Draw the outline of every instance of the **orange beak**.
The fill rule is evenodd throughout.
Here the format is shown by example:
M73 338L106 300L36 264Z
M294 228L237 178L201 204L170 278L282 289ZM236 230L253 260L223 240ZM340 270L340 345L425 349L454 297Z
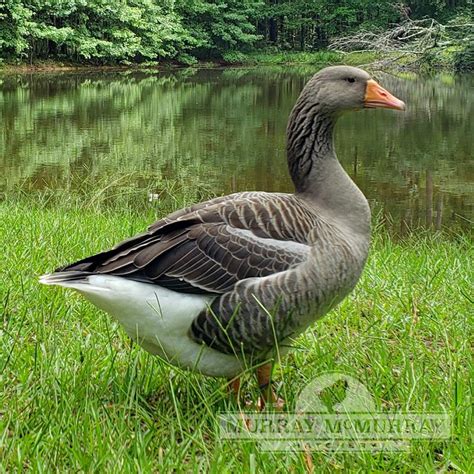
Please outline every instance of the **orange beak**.
M405 110L405 103L394 96L382 87L374 80L370 79L367 83L364 105L367 108L386 108L400 110Z

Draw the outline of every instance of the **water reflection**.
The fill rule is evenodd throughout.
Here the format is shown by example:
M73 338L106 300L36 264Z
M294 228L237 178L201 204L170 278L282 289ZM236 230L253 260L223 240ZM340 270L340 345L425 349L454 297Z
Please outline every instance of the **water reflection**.
M7 193L17 186L61 187L72 178L133 173L126 185L142 186L148 176L177 181L188 187L204 182L217 194L241 190L292 191L285 160L285 128L288 114L306 80L316 71L314 67L196 70L182 70L156 73L109 73L3 76L0 92L0 113L3 126L0 135L0 190ZM441 76L429 79L384 76L377 79L408 104L406 113L386 111L364 111L343 117L337 129L336 143L339 157L345 167L367 196L376 212L380 212L387 226L398 233L420 226L438 229L443 226L468 227L474 219L474 164L471 149L473 115L473 76Z

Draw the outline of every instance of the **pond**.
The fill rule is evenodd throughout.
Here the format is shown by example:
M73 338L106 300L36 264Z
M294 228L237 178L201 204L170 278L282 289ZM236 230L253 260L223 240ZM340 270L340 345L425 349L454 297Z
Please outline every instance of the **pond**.
M116 182L143 192L144 200L151 190L159 197L163 183L180 183L181 187L220 194L243 190L292 191L285 158L285 128L288 115L306 80L317 70L317 66L207 69L182 69L166 71L65 73L56 74L6 75L0 78L0 115L2 123L0 138L0 194L5 198L16 189L63 189L91 176L103 183L121 176L126 178ZM460 229L472 226L474 219L474 162L472 155L474 76L398 77L378 74L377 78L387 88L407 103L407 112L371 110L348 114L339 121L336 136L336 149L343 165L368 198L374 211L393 232L423 227Z

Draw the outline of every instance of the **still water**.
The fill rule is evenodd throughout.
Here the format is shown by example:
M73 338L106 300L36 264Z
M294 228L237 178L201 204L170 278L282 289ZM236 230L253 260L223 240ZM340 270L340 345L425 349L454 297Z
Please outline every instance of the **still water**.
M156 183L152 191L159 197L162 183L180 182L181 188L197 189L203 186L214 195L244 190L291 191L292 185L287 173L285 154L285 128L288 115L305 82L318 68L305 66L300 68L190 69L161 72L123 72L11 75L0 77L0 196L6 198L15 189L71 188L72 177L96 178L103 184L121 175L124 188L142 191L145 199L150 190L150 176ZM348 114L341 119L337 127L336 144L339 159L391 230L398 233L410 228L470 228L474 220L474 163L472 151L474 76L402 77L378 75L379 81L407 104L407 112L371 110Z

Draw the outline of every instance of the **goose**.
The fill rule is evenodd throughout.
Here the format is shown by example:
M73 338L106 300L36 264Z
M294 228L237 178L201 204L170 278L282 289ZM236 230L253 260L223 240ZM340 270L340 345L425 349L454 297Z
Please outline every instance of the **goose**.
M248 370L255 371L264 402L275 403L279 401L271 387L271 374L274 363L291 349L292 340L343 300L356 285L367 259L370 240L370 210L367 200L339 163L334 149L333 132L338 116L347 111L369 108L405 109L405 104L383 88L364 70L346 66L334 66L321 69L305 85L290 115L287 127L287 157L289 172L295 188L295 193L241 192L212 199L174 212L152 224L146 231L120 243L113 248L62 267L40 278L41 283L74 289L99 308L108 313L122 325L127 334L147 351L176 366L216 377L226 377L232 390L238 391L242 373Z

